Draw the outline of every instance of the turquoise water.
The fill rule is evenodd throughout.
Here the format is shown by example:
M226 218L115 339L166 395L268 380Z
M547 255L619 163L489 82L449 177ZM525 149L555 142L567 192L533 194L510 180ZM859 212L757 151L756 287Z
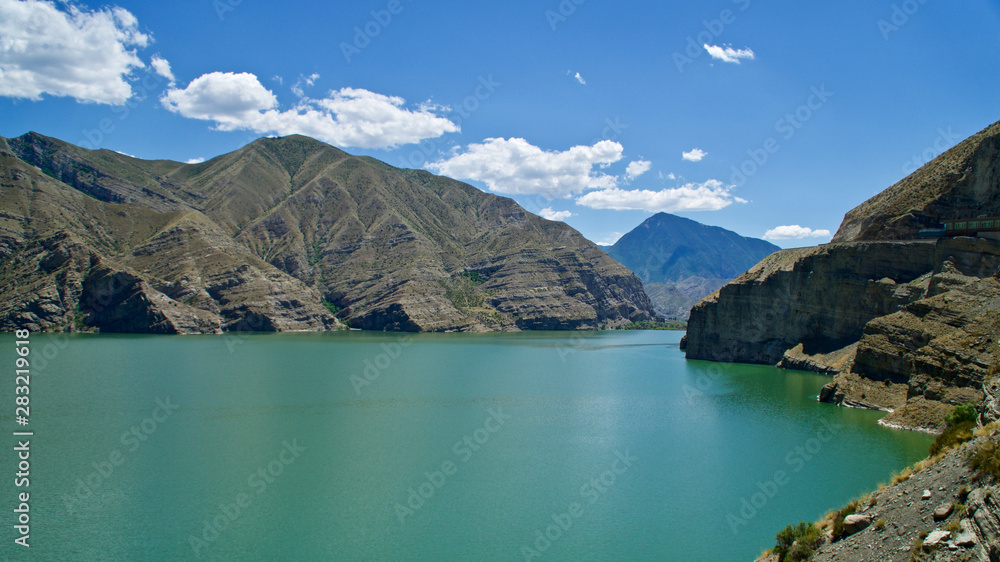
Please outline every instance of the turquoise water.
M16 533L8 524L0 554L8 560L752 560L788 523L816 519L925 455L930 437L877 427L878 414L816 403L815 398L826 377L765 367L685 361L676 331L589 334L541 333L489 335L297 334L197 337L123 336L32 336L30 512L30 550L13 544ZM9 446L0 468L0 508L9 516L16 506L14 439L14 337L1 336L0 359L11 380L0 386L0 418Z

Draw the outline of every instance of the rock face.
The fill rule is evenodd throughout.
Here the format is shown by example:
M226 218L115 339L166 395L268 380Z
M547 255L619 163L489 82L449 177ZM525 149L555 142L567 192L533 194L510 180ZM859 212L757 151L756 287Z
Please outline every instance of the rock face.
M645 221L607 249L607 253L640 277L657 311L672 320L686 320L692 306L780 248L766 241L742 236L734 232L665 213L658 213Z
M90 151L30 132L16 139L0 139L0 329L94 329L125 332L194 333L234 330L326 330L348 325L363 329L412 331L554 329L586 329L656 318L641 281L570 227L531 215L511 200L486 194L468 185L421 171L396 169L369 158L358 158L303 136L259 140L241 149L197 165L135 159L110 151Z
M834 381L822 390L820 400L892 412L881 423L895 427L939 432L944 418L955 405L971 402L984 408L984 418L1000 418L999 391L989 374L1000 359L1000 244L995 240L967 238L916 239L918 229L937 226L942 220L1000 212L1000 136L1000 122L955 147L908 178L849 212L833 243L817 247L781 251L769 257L693 308L685 341L688 358L770 364L834 374Z

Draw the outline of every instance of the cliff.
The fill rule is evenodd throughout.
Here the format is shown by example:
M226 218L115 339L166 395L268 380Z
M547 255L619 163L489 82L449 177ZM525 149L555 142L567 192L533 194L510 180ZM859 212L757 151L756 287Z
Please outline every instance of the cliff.
M656 318L639 279L570 227L532 215L511 200L487 194L471 186L421 171L397 169L372 159L355 157L305 136L265 139L200 164L140 160L107 150L91 151L33 133L0 141L0 330L26 327L38 330L71 329L131 332L196 333L235 330L327 330L347 325L363 329L417 331L479 331L533 329L586 329Z
M941 220L996 212L1000 194L1000 124L995 124L949 151L894 186L848 213L833 243L817 247L782 251L769 257L694 307L684 343L688 358L771 364L834 374L819 399L842 405L880 409L891 413L881 422L889 426L938 432L953 406L969 402L986 407L985 376L1000 360L1000 242L973 238L916 239L919 228L938 226Z

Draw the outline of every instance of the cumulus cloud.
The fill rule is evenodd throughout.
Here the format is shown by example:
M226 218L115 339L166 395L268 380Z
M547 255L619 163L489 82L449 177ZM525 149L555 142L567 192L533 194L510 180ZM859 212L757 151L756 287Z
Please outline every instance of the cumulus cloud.
M692 150L687 152L682 152L682 158L687 161L694 162L699 162L707 156L707 152L696 148Z
M755 54L750 48L740 49L734 49L730 46L721 46L704 44L703 46L712 58L720 60L724 62L731 63L740 64L740 59L754 60Z
M651 168L652 163L650 161L638 160L639 161L634 161L629 164L626 169L626 180L631 181L648 172Z
M665 174L661 171L657 173L660 180L676 180L677 176L673 173Z
M651 212L714 211L728 206L735 202L746 203L744 199L734 196L731 192L735 186L727 185L713 179L700 184L696 183L689 183L676 188L657 191L647 190L625 190L614 188L587 193L576 200L579 205L597 209L630 210L640 210Z
M812 238L823 238L831 236L831 231L824 229L814 230L810 228L797 225L787 225L783 226L779 226L766 232L764 238L770 240L782 240Z
M540 210L538 214L542 217L549 220L556 221L563 221L573 216L573 213L569 211L555 211L550 207Z
M192 158L186 161L187 164L197 164L205 162L205 158L203 157L195 157L197 158Z
M214 72L195 79L186 88L172 88L162 96L161 103L169 110L185 117L215 122L215 129L224 131L249 130L257 133L282 135L303 134L341 147L388 148L420 141L460 130L458 125L437 114L437 108L423 105L415 109L407 109L403 98L383 95L362 89L348 88L332 91L323 99L301 99L298 104L289 109L281 109L275 95L261 84L256 76L249 73Z
M54 2L42 0L0 0L0 96L38 100L45 94L60 97L72 97L78 101L114 105L124 104L133 94L129 79L135 69L146 67L136 53L136 49L145 47L152 41L148 35L140 32L138 22L134 15L122 8L107 8L97 11L90 11L66 3L63 11Z
M451 158L428 164L429 168L441 174L460 179L484 181L492 192L508 194L537 194L551 199L567 197L589 189L605 189L617 186L617 178L594 171L594 166L603 167L622 159L623 146L607 139L590 146L576 146L564 151L545 151L521 138L490 138L479 144L471 144L462 152L456 152Z
M575 79L582 85L586 85L587 83L585 79L583 78L579 72L578 71L575 75Z
M150 64L154 72L160 76L167 79L171 88L175 83L175 77L167 60L155 54L151 59Z

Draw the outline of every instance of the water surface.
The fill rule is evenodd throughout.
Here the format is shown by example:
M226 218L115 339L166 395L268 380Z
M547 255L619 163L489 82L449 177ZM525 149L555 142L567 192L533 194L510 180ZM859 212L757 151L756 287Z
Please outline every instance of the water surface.
M400 336L358 333L174 337L148 336L33 336L31 497L32 525L30 556L14 545L10 527L0 555L15 560L752 560L789 523L816 518L887 479L891 473L926 455L929 436L877 427L879 414L816 403L816 396L828 377L758 366L687 362L678 348L679 332L553 333ZM13 455L3 456L0 508L9 514L14 507ZM13 432L13 381L0 388L0 421ZM5 366L14 364L14 338L1 336L0 358Z

